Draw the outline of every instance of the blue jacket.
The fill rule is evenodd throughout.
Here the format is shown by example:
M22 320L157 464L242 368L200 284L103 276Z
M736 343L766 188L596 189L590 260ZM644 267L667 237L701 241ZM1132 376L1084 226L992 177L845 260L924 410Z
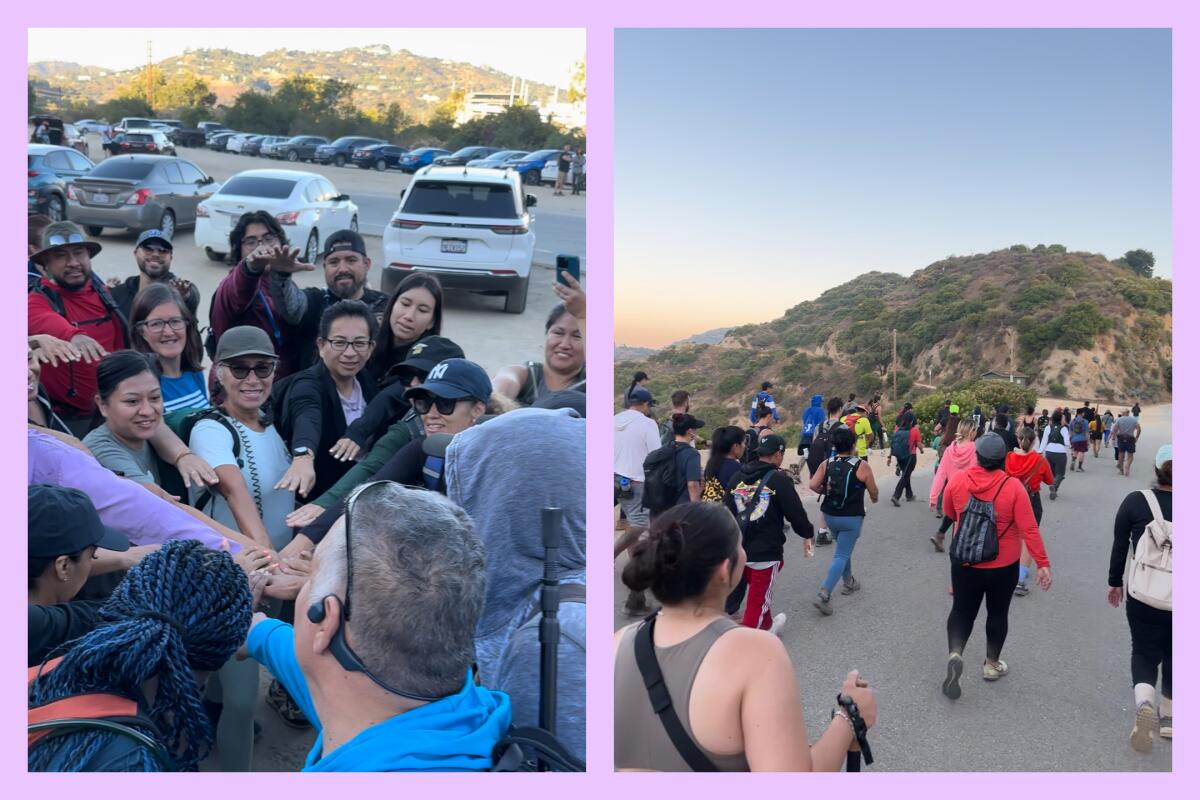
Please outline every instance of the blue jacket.
M820 425L826 420L827 415L823 407L823 396L819 394L812 397L810 407L805 410L802 419L803 424L802 433L802 440L810 441Z
M757 423L759 419L757 408L760 403L764 404L770 411L772 417L775 422L779 421L778 411L773 397L770 392L764 390L757 393L752 402L751 400L749 417L752 424Z
M430 771L485 771L493 766L492 751L511 726L511 707L508 695L476 686L469 670L462 689L459 693L401 714L366 729L330 753L323 753L323 731L305 679L295 656L293 627L277 620L266 620L253 627L247 642L249 654L271 672L288 691L318 732L314 745L307 757L302 771L357 772Z

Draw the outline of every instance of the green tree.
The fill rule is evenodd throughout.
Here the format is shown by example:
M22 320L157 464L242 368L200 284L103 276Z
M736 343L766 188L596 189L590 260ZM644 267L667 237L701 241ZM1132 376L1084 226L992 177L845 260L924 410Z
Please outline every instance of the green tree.
M574 103L586 100L586 61L580 60L574 67L567 95L568 102Z
M1150 252L1143 249L1127 251L1123 258L1124 263L1133 271L1137 274L1146 277L1152 277L1155 263L1155 256Z

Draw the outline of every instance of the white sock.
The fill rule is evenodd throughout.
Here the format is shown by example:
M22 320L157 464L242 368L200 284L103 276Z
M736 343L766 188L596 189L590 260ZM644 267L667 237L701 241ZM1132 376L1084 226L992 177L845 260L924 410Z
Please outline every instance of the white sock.
M1163 697L1159 697L1159 712L1162 717L1172 717L1172 703L1171 698Z
M1139 683L1134 685L1135 705L1135 710L1143 703L1148 703L1154 706L1156 698L1156 691L1153 685L1143 683Z

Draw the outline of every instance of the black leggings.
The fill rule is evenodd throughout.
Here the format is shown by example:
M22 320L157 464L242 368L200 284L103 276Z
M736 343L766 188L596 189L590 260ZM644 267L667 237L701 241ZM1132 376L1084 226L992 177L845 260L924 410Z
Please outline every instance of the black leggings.
M1008 632L1008 611L1019 574L1019 561L1000 568L981 568L964 566L951 562L951 578L954 595L953 605L947 621L947 631L950 652L962 653L969 638L981 605L986 597L987 615L986 625L987 647L987 658L993 661L998 660Z
M1053 485L1056 490L1060 487L1065 477L1067 466L1067 453L1046 452L1045 457L1051 468L1055 479Z
M903 491L909 499L913 497L913 492L911 484L911 477L916 465L916 455L911 455L898 465L901 467L901 476L893 494L894 498L899 499Z
M1155 686L1159 676L1159 667L1161 663L1161 694L1170 699L1172 695L1172 612L1153 608L1133 598L1126 598L1126 614L1130 628L1132 643L1131 671L1133 684L1143 683Z

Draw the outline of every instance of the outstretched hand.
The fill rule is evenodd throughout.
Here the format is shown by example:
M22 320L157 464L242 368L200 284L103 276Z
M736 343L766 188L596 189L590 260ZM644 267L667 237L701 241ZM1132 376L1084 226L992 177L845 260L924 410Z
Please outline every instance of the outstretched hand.
M577 319L585 320L586 306L586 297L582 286L571 274L563 272L563 278L568 282L566 286L556 280L553 284L553 289L555 293L564 304L568 312Z

